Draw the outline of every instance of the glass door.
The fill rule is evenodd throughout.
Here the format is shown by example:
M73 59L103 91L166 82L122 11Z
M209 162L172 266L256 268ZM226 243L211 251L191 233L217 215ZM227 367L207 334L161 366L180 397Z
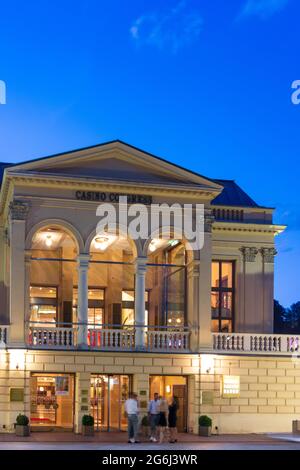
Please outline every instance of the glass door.
M93 415L95 422L95 429L98 431L125 430L127 425L124 415L124 405L129 393L131 384L130 381L130 377L126 375L96 375L91 377L91 414Z
M32 427L52 429L61 428L73 430L74 400L74 376L70 374L46 374L32 373L30 380L30 392L31 412L30 423Z

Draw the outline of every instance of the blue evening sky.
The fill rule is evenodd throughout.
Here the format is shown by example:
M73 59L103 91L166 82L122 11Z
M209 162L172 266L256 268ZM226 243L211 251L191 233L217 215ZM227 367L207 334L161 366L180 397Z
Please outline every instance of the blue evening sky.
M299 153L300 107L291 103L291 83L300 77L299 45L300 31L300 2L296 0L133 0L85 1L69 0L11 1L0 5L0 79L7 83L7 105L0 105L0 161L16 162L90 145L117 138L211 177L234 179L261 205L276 207L275 222L289 225L288 230L277 239L276 279L275 296L286 306L300 299L299 279L300 251Z

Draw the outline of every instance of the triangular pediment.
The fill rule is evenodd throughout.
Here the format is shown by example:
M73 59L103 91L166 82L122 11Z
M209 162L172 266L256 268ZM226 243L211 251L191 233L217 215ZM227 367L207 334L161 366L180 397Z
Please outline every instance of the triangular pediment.
M48 176L79 178L86 178L103 181L107 180L119 182L121 181L134 183L135 182L150 184L177 185L219 192L223 188L215 182L198 174L171 163L167 161L119 141L115 141L109 143L44 158L22 163L15 166L8 170L8 172L19 173L24 173Z

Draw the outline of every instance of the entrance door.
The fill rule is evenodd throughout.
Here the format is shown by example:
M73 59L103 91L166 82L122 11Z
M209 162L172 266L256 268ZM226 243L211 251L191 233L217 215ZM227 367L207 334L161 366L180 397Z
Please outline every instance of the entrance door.
M185 385L173 385L173 395L177 397L178 398L179 408L177 415L177 427L178 431L182 432L186 432L187 430L187 386Z
M30 390L31 412L30 421L31 427L41 430L49 430L60 429L73 430L74 400L74 376L70 374L43 374L35 373L31 375Z
M179 432L187 432L187 410L188 406L187 399L187 378L184 376L150 376L150 396L152 400L154 393L158 393L159 395L164 396L169 403L174 395L178 398L179 404L179 408L177 414L177 428Z
M131 383L129 375L112 375L102 374L100 375L95 375L91 377L91 412L94 418L95 424L95 429L98 431L125 430L127 426L126 420L124 414L124 404L129 395Z

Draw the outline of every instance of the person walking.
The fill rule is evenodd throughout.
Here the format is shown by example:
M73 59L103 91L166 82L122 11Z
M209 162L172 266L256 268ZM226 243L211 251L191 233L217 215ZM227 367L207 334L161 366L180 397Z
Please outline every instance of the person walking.
M166 397L159 397L159 404L158 408L159 414L159 419L158 423L159 429L159 442L162 444L166 435L167 422L168 408L168 404L165 398Z
M159 417L159 413L158 409L159 403L159 397L158 393L154 393L154 399L149 402L148 409L148 414L150 426L150 433L151 431L150 437L150 441L155 442L157 442L157 429Z
M129 397L125 402L125 412L128 422L128 443L140 443L137 439L138 429L138 407L137 394L133 393L129 393Z
M179 407L178 402L178 398L174 396L173 396L170 404L168 408L169 410L168 421L168 425L170 432L170 443L174 443L177 442L177 412Z

